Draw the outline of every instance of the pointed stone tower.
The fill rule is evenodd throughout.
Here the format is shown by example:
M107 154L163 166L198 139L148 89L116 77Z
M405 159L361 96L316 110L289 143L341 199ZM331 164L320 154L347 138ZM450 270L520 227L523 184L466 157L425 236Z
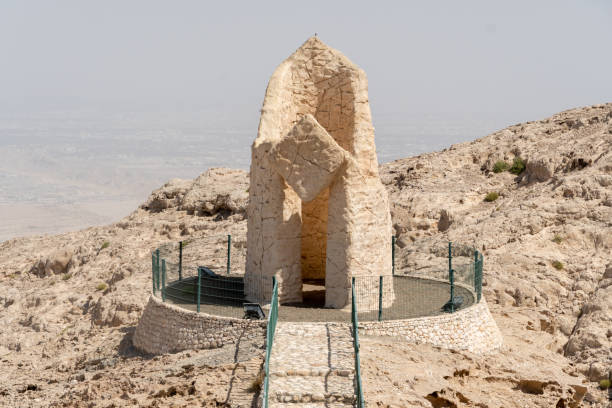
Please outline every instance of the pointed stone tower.
M306 282L324 285L326 307L343 308L350 304L351 276L360 277L357 284L359 311L378 308L378 275L391 275L391 220L387 193L379 178L373 128L368 100L368 87L365 73L341 53L327 46L316 37L311 37L276 69L269 82L262 108L258 135L252 146L248 216L247 259L245 278L245 290L249 300L264 303L270 302L273 275L278 278L280 302L302 302L303 286ZM387 306L393 302L393 284L386 284L384 300Z

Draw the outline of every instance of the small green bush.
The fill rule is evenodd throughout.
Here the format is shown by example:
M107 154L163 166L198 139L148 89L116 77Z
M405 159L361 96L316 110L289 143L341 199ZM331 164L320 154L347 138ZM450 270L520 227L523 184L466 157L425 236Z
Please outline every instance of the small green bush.
M514 160L512 165L508 171L513 174L518 175L522 173L525 169L525 163L523 159L517 156Z
M66 273L62 276L62 280L65 281L71 278L72 275L70 273Z
M552 266L556 269L558 270L562 270L564 267L563 263L557 260L556 260L552 262Z
M110 246L110 242L109 241L105 241L102 245L100 249L102 250L108 248Z
M103 291L107 289L107 287L106 283L100 283L96 286L96 290L101 291Z
M612 385L612 384L611 380L607 379L606 379L599 381L599 385L600 389L604 390L609 389Z
M555 234L552 240L552 242L557 243L555 244L560 244L563 240L563 239L560 235L556 234Z
M496 173L500 173L505 171L508 170L509 166L509 164L504 161L502 161L500 160L495 163L493 167L493 172Z
M497 192L489 192L485 197L485 201L488 202L492 202L498 199L499 195Z

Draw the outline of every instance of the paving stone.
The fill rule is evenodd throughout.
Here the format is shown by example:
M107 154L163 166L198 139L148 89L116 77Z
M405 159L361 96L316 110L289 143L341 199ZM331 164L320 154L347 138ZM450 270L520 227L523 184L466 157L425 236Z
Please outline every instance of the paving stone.
M354 357L353 341L350 326L344 324L326 323L278 323L270 360L270 369L269 402L271 407L354 407L355 396Z

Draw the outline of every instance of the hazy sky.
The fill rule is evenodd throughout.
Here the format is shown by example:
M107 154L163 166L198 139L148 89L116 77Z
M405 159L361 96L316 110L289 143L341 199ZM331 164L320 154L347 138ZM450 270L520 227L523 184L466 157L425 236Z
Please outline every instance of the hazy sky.
M275 67L315 32L329 45L342 51L368 73L371 105L375 120L402 121L402 115L438 114L467 117L486 114L502 127L518 121L537 119L567 108L612 101L612 1L423 1L419 2L351 1L243 1L45 1L3 0L0 4L0 111L5 115L69 110L183 113L218 116L255 126L267 82Z

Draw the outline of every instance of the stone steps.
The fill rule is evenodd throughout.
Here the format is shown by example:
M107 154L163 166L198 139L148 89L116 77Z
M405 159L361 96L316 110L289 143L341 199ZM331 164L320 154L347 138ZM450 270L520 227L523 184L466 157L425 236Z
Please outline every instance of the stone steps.
M330 375L325 377L317 376L300 376L278 377L271 377L270 395L270 399L277 402L289 403L290 402L296 403L300 402L305 403L322 403L338 402L352 404L355 398L354 385L353 377L345 377L334 375Z
M338 403L329 403L322 404L318 402L313 402L309 403L271 403L270 406L276 408L319 408L323 407L328 408L341 408L354 407L354 404Z
M269 407L351 407L355 405L354 356L352 334L349 326L341 323L278 323L270 363Z

